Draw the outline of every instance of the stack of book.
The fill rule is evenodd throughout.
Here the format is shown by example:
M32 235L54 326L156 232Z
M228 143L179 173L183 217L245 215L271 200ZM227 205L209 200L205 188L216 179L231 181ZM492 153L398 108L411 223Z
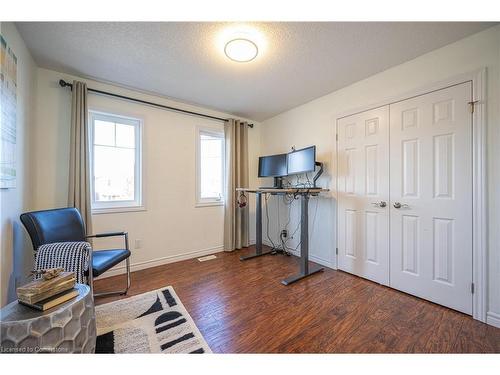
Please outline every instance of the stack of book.
M74 272L64 272L49 280L39 279L17 288L17 294L19 303L43 311L47 310L78 296L79 292L75 287L76 280Z

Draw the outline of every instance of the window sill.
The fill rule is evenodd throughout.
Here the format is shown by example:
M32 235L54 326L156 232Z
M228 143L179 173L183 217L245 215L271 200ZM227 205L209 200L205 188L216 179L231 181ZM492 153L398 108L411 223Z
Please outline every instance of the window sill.
M210 201L208 202L197 202L195 205L196 208L208 207L219 206L224 206L224 202L222 201Z
M96 208L91 210L92 215L109 214L123 213L147 211L145 206L135 206L131 207L124 207L102 208Z

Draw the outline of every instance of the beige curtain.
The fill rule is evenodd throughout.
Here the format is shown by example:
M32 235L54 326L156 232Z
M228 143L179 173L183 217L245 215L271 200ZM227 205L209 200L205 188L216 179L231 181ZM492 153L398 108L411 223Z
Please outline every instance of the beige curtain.
M88 133L88 115L87 92L87 87L85 83L73 80L72 93L71 123L70 142L69 190L68 197L68 206L78 208L83 218L86 228L87 233L92 234L91 211L90 182L89 134Z
M225 204L224 229L224 251L231 251L249 246L249 207L240 208L237 203L238 195L235 189L239 187L248 187L249 181L248 152L248 123L232 119L225 125L225 153L226 157Z

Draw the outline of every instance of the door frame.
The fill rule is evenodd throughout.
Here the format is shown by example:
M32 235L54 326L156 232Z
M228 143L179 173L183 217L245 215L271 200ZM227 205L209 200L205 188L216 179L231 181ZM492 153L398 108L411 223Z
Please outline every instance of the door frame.
M473 240L473 258L472 271L474 290L472 295L473 303L473 318L486 323L487 311L487 245L488 241L487 234L487 185L486 176L487 170L486 147L487 143L486 136L486 80L487 68L485 67L470 72L454 76L398 95L390 96L376 102L337 113L334 117L333 129L332 176L333 197L338 202L338 120L365 111L392 104L453 86L468 82L472 83L472 99L475 103L472 115L472 156L473 164L472 168L473 214L472 220L473 224L472 232ZM334 215L336 220L335 237L335 246L337 250L338 240L338 203L334 206ZM338 255L336 253L334 265L338 268Z

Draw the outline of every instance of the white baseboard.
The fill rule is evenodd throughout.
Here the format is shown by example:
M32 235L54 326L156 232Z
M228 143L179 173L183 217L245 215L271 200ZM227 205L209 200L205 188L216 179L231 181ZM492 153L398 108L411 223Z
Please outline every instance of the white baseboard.
M486 323L495 327L500 328L500 314L496 313L489 311L491 312L487 312L487 316Z
M310 254L309 255L309 260L313 262L317 263L321 265L332 269L336 269L334 264L330 261L320 257ZM295 256L300 257L300 250L295 251L291 249L290 253ZM263 240L263 244L268 245L266 246L272 247L272 244L267 240Z
M332 262L327 260L320 257L314 256L315 255L310 255L309 257L311 261L332 269L335 269L334 263L333 265Z
M189 259L197 258L201 256L209 255L223 251L223 245L218 246L205 249L193 251L185 253L169 256L154 259L135 263L131 264L131 272L136 271L157 266ZM95 279L102 279L126 273L126 269L125 265L121 265L118 267L113 268L106 272L101 276Z

